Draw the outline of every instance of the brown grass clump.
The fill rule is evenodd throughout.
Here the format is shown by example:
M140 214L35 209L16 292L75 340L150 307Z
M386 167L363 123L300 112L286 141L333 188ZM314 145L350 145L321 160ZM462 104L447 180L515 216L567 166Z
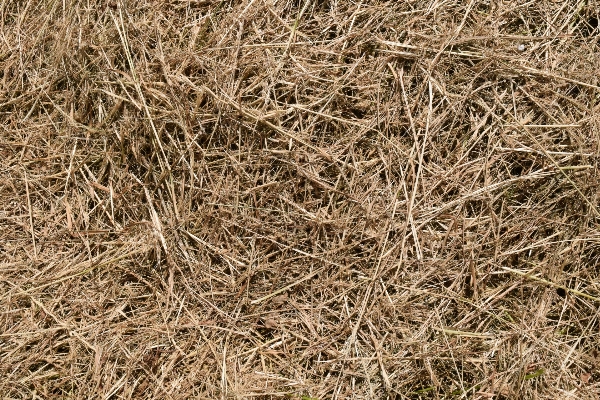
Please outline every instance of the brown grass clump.
M1 2L0 77L0 393L2 398L137 399L598 399L600 395L600 244L599 223L600 57L597 3L589 1L483 1L183 0L155 1L34 0Z

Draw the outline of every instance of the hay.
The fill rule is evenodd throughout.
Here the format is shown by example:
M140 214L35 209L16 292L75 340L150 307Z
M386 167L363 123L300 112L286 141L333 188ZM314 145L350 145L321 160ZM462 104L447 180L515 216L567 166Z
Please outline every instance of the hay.
M600 286L598 217L599 93L598 6L590 2L419 1L128 1L2 1L0 53L0 235L0 392L4 398L207 398L384 399L451 398L596 399L600 394Z

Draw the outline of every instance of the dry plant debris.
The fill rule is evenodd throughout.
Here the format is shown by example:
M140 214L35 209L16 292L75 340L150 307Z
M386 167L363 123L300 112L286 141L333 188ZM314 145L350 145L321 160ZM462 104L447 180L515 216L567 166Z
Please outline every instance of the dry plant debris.
M0 77L0 392L3 398L234 399L598 399L600 395L600 243L599 222L600 58L597 1L508 1L160 0L31 0L1 2Z

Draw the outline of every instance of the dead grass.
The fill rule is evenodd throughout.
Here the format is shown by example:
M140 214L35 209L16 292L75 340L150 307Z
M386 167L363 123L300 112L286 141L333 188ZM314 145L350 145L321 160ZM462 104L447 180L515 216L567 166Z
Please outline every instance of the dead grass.
M1 2L0 84L0 392L3 398L291 399L597 399L600 395L600 235L598 231L600 108L598 5L592 1L438 1L202 0L138 1L31 0Z

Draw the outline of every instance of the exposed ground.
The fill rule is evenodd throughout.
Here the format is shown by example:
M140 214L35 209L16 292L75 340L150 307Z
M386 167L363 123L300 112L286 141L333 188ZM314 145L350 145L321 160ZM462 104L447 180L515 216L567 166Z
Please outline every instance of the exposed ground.
M600 238L599 225L600 55L596 1L348 1L292 0L155 1L34 0L0 2L0 397L8 399L202 399L600 399Z

